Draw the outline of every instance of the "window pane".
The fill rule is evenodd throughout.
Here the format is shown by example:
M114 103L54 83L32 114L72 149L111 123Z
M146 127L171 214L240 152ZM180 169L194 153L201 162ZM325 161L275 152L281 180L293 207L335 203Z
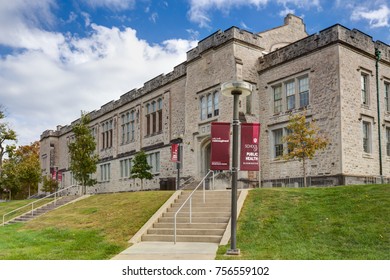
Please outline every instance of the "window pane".
M213 99L211 94L207 96L207 116L208 118L212 117L213 109L212 103Z
M274 88L274 113L278 113L282 111L282 87L280 86L278 86Z
M219 114L219 93L217 92L215 93L214 94L214 116L218 116Z
M363 148L364 152L369 153L371 152L370 143L370 123L366 122L363 122Z
M367 89L368 83L367 85L368 77L368 76L364 74L362 74L361 77L361 85L362 103L364 104L368 104L368 93Z
M282 129L278 129L273 131L274 137L274 157L278 157L283 155L283 142L282 144L283 131Z
M286 86L287 104L287 110L290 110L295 108L295 85L294 81L287 83Z
M206 118L207 115L206 110L206 97L203 96L200 101L201 103L201 120L207 119Z

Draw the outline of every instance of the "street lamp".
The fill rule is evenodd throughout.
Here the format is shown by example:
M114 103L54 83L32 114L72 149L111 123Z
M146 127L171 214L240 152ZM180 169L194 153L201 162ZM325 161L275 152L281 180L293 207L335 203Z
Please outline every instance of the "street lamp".
M230 97L233 96L233 119L232 123L233 127L232 144L232 174L231 189L232 193L231 198L231 248L227 252L228 255L240 255L240 250L236 248L236 239L237 217L237 190L238 168L238 143L239 125L240 125L238 116L239 116L238 110L239 98L240 96L245 97L251 94L252 90L251 84L241 81L232 81L221 84L221 89L222 95Z

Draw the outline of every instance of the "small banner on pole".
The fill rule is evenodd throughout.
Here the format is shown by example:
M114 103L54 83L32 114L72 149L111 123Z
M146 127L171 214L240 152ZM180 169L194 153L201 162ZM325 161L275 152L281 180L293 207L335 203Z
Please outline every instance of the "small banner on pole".
M245 171L259 171L259 147L260 127L260 123L241 123L241 159L240 170Z
M179 144L171 144L171 162L178 162L179 146Z
M211 125L211 155L210 170L230 170L230 152L229 154L230 146L230 123L218 122L212 122Z

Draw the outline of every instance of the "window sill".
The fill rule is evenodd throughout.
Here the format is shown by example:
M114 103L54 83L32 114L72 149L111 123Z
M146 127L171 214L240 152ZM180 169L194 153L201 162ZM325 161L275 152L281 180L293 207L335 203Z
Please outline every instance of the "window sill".
M363 153L362 157L368 159L374 159L373 155L370 153Z
M152 134L146 135L145 134L144 138L148 138L156 136L163 134L163 131L160 131Z
M197 123L200 125L206 124L212 122L217 121L219 116L213 116L215 117L208 118L204 120L201 120Z

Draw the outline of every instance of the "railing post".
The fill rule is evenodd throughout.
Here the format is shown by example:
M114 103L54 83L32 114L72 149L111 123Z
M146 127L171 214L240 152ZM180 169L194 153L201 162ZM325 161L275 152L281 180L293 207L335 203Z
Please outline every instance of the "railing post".
M190 225L192 222L192 196L190 199Z
M205 178L203 181L203 203L205 203Z
M174 220L174 244L176 244L176 221L177 213L175 213Z
M32 209L31 213L32 211L32 217L34 214L34 209L33 204L35 203L32 203Z

